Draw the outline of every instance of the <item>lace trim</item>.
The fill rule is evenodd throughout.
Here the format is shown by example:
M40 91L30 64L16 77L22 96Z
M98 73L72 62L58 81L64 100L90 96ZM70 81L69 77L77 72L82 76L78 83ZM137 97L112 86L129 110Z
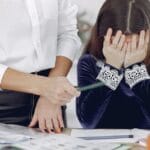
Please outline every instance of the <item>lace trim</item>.
M97 61L96 65L100 68L104 67L104 65L103 61L99 60L100 61Z
M143 64L141 65L134 65L132 69L127 69L125 72L125 78L126 82L130 87L131 88L137 84L138 83L144 80L149 79L150 79L150 77L148 73L145 65Z
M118 71L114 69L110 69L110 67L108 66L103 66L98 76L97 75L97 79L101 81L107 86L113 90L116 90L119 84L123 77L122 73L120 76L118 72Z

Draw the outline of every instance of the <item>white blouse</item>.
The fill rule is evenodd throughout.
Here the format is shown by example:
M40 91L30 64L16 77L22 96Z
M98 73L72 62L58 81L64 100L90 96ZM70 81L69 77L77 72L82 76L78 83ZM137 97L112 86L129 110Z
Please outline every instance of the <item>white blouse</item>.
M0 83L7 68L9 67L16 70L29 73L55 67L56 56L64 56L68 58L73 61L76 53L80 46L80 41L77 34L77 22L76 17L77 13L77 9L76 5L72 5L69 0L0 0Z

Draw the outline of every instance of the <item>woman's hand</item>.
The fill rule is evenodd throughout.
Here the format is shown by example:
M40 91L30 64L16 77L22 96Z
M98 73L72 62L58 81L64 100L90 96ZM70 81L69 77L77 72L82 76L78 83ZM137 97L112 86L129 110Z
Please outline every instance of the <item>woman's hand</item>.
M113 40L112 37L112 30L110 27L108 30L104 41L103 52L104 55L106 60L106 63L111 65L115 67L116 68L120 69L122 66L124 62L125 55L125 51L127 46L125 43L124 45L125 41L125 35L123 35L121 31L118 31L115 36Z
M70 102L72 98L76 96L77 98L80 94L80 92L75 88L73 86L67 79L66 77L49 77L51 78L47 77L45 81L41 83L39 92L41 92L38 94L44 97L52 103L54 104L63 105Z
M141 31L139 36L139 40L138 40L136 35L133 35L132 38L131 42L128 43L126 54L125 58L124 65L125 68L131 65L136 63L141 62L146 58L147 54L148 47L149 41L149 32L148 30L145 34L145 31Z
M38 121L38 123L41 130L41 131L45 132L45 130L51 133L51 129L52 130L57 133L59 133L61 132L61 128L65 127L64 126L62 114L61 105L65 104L65 103L70 101L71 98L75 96L79 96L80 92L77 91L69 82L64 76L66 76L68 73L72 64L72 62L66 58L61 56L57 56L55 66L55 68L51 69L51 70L48 77L43 79L47 79L41 82L41 90L39 91L43 91L38 95L45 95L40 97L36 106L36 107L32 121L30 124L30 127L34 127ZM59 102L59 105L55 105L58 104Z
M35 111L31 122L29 126L29 127L33 128L31 127L34 127L38 122L40 130L45 133L45 132L52 133L53 131L57 133L60 133L62 128L64 128L64 125L62 115L61 107L60 105L56 105L49 102L49 101L42 97L40 97L37 103Z

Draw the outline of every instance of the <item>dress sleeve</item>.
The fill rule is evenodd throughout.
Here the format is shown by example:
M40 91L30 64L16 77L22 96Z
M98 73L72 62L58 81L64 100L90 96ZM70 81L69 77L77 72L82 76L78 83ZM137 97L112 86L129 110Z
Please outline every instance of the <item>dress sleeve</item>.
M148 99L150 96L150 77L146 67L145 64L141 63L134 65L130 67L125 70L125 78L126 82L130 87L135 94L136 95L140 97L140 98L144 100L148 100Z
M80 97L77 98L76 105L76 109L78 118L81 124L84 128L96 128L102 118L114 92L117 88L123 76L118 74L117 70L113 69L111 69L107 66L103 66L103 67L98 69L97 65L96 67L96 62L92 57L88 56L85 56L79 60L77 69L78 73L78 83L79 87L81 87L99 82L103 82L102 86L94 89L82 92L81 93Z

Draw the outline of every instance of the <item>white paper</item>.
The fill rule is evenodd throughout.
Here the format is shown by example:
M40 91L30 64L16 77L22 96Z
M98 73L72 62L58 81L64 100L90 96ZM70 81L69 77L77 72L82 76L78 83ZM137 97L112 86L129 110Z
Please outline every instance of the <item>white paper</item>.
M48 135L41 132L40 133L38 129L33 129L21 126L16 125L4 124L0 123L0 144L12 144L20 142L29 141L31 139L41 138L44 137L48 136Z
M0 131L0 144L12 144L25 141L28 140L32 139L31 138L30 136L27 136L19 134L12 134L6 131Z
M136 142L140 143L140 140L143 141L143 138L147 138L148 135L150 135L150 131L146 130L135 129L131 130L125 129L73 129L71 133L71 136L74 137L80 137L80 138L84 137L88 137L103 136L111 136L115 135L113 136L120 135L132 135L135 137L133 138L128 138L112 139L103 139L91 140L96 143L102 142L113 143L115 142L120 143L138 143Z
M10 143L26 150L55 150L82 150L86 149L87 150L111 150L115 148L120 146L120 143L134 143L135 141L134 142L135 139L128 139L108 140L102 140L92 141L94 140L89 141L83 140L79 138L74 138L76 137L87 136L112 135L133 134L135 135L136 139L146 138L150 131L144 130L135 129L133 130L110 130L106 129L106 130L101 129L95 130L88 130L82 129L74 130L73 129L71 134L73 137L62 134L56 134L52 135L46 134L40 132L36 129L32 129L24 127L13 125L0 124L0 137L1 143L9 144ZM124 149L128 149L126 148L129 147L129 145L123 145L120 150ZM31 141L30 137L31 138L33 139ZM2 144L0 144L1 148Z
M128 135L132 134L131 130L125 129L121 130L123 129L118 130L120 129L112 130L114 129L72 129L71 136L76 137L87 137L98 136L102 135L100 136L105 136L120 135Z
M56 135L57 134L53 135L49 135L49 137L45 137L45 138L33 140L29 142L26 142L14 145L25 150L50 150L48 149L53 150L110 150L114 149L118 147L120 147L121 144L113 143L99 143L95 144L92 142L87 141L79 139L65 135L61 134ZM126 145L122 145L121 148L129 148L132 146Z
M150 130L134 129L133 128L132 133L135 137L136 138L138 139L143 138L147 138L150 134Z
M150 130L134 129L133 128L132 132L134 135L135 139L137 142L138 143L142 146L146 147L146 143L147 145L146 140L147 138L150 134Z

